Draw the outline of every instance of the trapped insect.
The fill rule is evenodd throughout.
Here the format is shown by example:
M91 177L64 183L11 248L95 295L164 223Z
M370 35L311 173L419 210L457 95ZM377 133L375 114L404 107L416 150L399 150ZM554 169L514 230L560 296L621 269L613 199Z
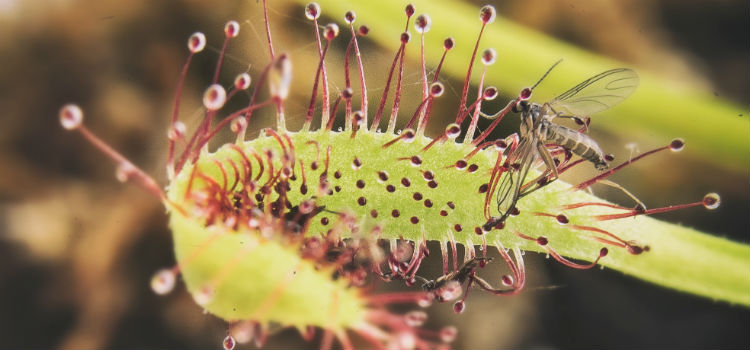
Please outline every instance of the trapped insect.
M497 250L510 269L510 274L501 276L502 288L496 288L484 279L476 274L477 270L495 259L488 257L472 257L465 261L459 269L454 264L454 270L446 273L434 280L428 280L419 276L414 276L423 282L422 289L433 294L436 300L443 302L456 299L461 294L462 286L466 283L465 291L463 297L454 304L454 311L460 314L465 308L465 301L473 284L481 289L496 295L512 295L521 291L525 285L525 266L521 257L523 253L517 248L512 249L515 259L511 258L510 254L503 246Z
M484 226L488 228L502 223L514 212L518 200L558 178L560 172L573 153L590 162L599 170L608 170L607 159L595 140L581 132L585 130L590 115L606 110L621 102L633 93L638 86L639 80L637 73L631 69L621 68L608 70L583 81L550 101L541 104L527 101L532 91L561 60L551 66L534 86L522 90L517 104L512 106L512 111L520 114L521 122L518 134L511 135L508 154L503 167L508 173L503 179L497 192L497 205L499 216L491 218ZM528 173L540 157L546 168L538 177L524 184ZM565 118L572 119L584 126L580 131L552 123L554 118ZM556 163L552 153L566 153L563 162Z

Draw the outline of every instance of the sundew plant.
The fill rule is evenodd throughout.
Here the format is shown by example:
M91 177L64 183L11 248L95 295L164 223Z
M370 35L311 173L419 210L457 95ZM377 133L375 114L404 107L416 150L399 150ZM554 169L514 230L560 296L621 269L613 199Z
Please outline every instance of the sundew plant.
M372 23L360 23L356 8L340 9L341 4L310 3L287 15L306 22L316 55L299 57L277 44L285 29L268 20L269 5L264 0L256 5L265 19L261 24L227 20L220 40L198 31L186 38L186 60L178 77L162 154L166 164L166 183L161 183L111 147L83 123L86 107L72 103L62 106L58 115L63 128L80 134L115 163L117 180L137 183L161 202L167 211L174 247L174 266L156 267L149 287L161 296L186 290L200 309L226 322L226 335L216 341L228 350L251 342L259 348L280 329L295 329L302 338L321 348L449 348L457 337L472 337L472 329L461 335L453 325L430 323L425 310L447 302L457 316L472 308L472 295L485 293L506 299L528 291L527 278L535 272L525 264L526 252L542 253L549 261L586 275L593 268L613 269L651 283L728 305L750 306L750 246L658 219L660 214L679 210L707 216L720 205L720 194L711 192L690 202L653 206L638 199L638 194L612 180L612 175L627 174L633 164L678 157L691 140L677 131L662 140L662 146L629 154L603 154L594 168L590 151L597 143L587 132L598 127L598 116L569 109L568 135L561 139L539 137L532 143L522 126L512 134L500 134L500 125L519 118L525 105L546 102L534 93L548 81L544 77L565 70L565 60L553 69L534 72L532 80L511 88L487 72L513 54L504 47L487 47L488 38L503 36L494 6L477 7L471 22L433 23L428 12L405 2L399 17L391 16ZM655 88L649 79L639 79L637 70L627 70L627 77L608 81L593 94L587 84L569 94L587 103L607 105L596 112L628 106L627 97L640 85L649 92ZM264 66L236 72L233 81L223 80L236 38L254 32L254 50L266 56ZM194 59L207 55L216 62L201 97L184 93ZM366 48L384 36L395 50L387 61L369 61ZM447 74L460 75L464 83L453 91L460 100L454 106L439 103L449 90L443 82ZM291 93L294 83L311 78L313 87L307 97ZM431 118L441 109L451 108L456 116L446 123ZM367 79L369 69L384 75L384 84L375 86ZM198 111L184 111L183 99L201 99ZM290 113L289 105L305 105L303 113ZM613 189L614 197L598 196L602 188ZM460 27L453 37L440 28ZM595 71L579 77L581 82L601 71ZM311 70L296 69L303 60ZM382 288L398 284L398 290Z

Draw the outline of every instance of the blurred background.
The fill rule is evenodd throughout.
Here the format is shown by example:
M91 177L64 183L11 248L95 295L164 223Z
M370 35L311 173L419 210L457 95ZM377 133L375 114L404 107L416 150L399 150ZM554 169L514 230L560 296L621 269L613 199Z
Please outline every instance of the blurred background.
M231 43L221 81L228 84L238 73L248 71L254 78L268 61L262 25L262 7L254 1L150 1L0 0L0 105L3 111L0 143L0 348L218 348L227 328L224 322L201 312L181 285L167 297L156 297L147 286L153 271L174 263L166 217L160 203L135 185L116 182L112 163L77 135L61 130L56 114L63 103L76 102L84 108L88 127L165 185L166 131L179 72L187 56L186 39L195 31L204 31L209 42L207 51L197 56L189 71L180 116L190 127L199 119L201 93L212 77L226 21L234 18L242 24L241 36ZM536 254L528 254L529 290L516 297L502 298L473 293L465 313L453 316L450 303L431 307L428 328L451 324L461 329L455 348L750 348L750 310L672 291L607 270L574 271ZM639 0L635 1L526 0L495 2L500 16L563 42L653 76L678 90L688 89L733 112L749 138L747 109L750 104L750 4L746 1ZM721 148L708 152L688 146L682 153L658 155L618 174L617 180L651 207L695 201L712 190L722 195L722 207L710 213L696 208L658 217L745 243L750 242L749 152L745 138L744 160L721 156ZM303 2L271 1L269 13L277 52L289 52L294 60L295 88L288 103L290 130L301 124L313 81L316 55L312 25L303 18ZM591 133L605 150L623 159L635 151L645 151L668 143L675 135L652 132L648 121L618 133L617 117L594 118ZM396 33L391 42L381 42L374 36L360 41L370 89L370 106L376 105L398 41ZM431 133L435 136L455 114L463 77L443 73L440 79L449 87L434 111ZM404 124L419 102L418 40L413 40L404 77L406 89L401 109ZM341 59L349 37L344 31L329 54L332 89L342 89ZM372 31L402 31L404 18L368 22L368 13L359 13L358 24L367 24ZM312 347L291 330L271 338L267 348ZM498 108L519 89L537 80L508 76L501 102L484 105L488 111ZM251 135L272 124L273 114L260 112L251 123ZM492 137L503 137L517 130L517 118L507 118ZM524 54L523 43L514 48L497 47L500 55L495 67L503 66L504 56ZM448 59L468 63L466 48L474 43L461 42ZM450 2L417 2L417 13L436 11ZM727 120L708 115L692 128L710 128ZM327 13L324 5L322 23L335 20L343 28L343 13ZM379 6L402 9L406 2L384 1ZM550 64L529 67L537 78ZM477 35L479 20L474 27L452 29ZM552 74L565 74L566 64L575 58L570 57ZM567 81L569 87L601 70ZM434 18L433 28L453 25ZM435 277L441 272L427 269L422 274ZM469 1L477 10L484 2ZM540 87L540 96L554 96ZM348 6L357 12L357 1Z

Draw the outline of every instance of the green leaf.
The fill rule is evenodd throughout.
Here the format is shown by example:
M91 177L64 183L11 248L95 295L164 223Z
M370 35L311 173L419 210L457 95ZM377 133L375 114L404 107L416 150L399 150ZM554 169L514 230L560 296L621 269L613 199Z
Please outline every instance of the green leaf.
M600 265L667 287L719 300L750 306L750 246L733 242L688 228L642 216L600 221L598 215L622 213L627 211L599 206L586 206L575 209L563 209L563 205L604 201L584 191L571 191L571 185L558 180L519 201L520 215L508 219L504 229L491 231L480 237L474 231L486 222L483 212L485 196L479 189L488 179L498 153L491 148L477 153L469 162L478 166L474 172L457 169L451 165L472 151L473 147L452 142L438 143L427 151L420 151L432 140L418 136L411 144L400 141L384 149L384 144L397 136L362 130L353 139L350 132L303 132L289 134L297 158L309 166L305 169L307 185L314 194L321 178L328 178L331 195L318 195L315 201L318 206L325 206L326 211L315 217L308 227L308 234L324 233L333 226L321 223L321 217L331 217L326 222L335 223L338 213L351 213L362 225L361 233L377 225L381 230L381 238L394 239L401 237L416 241L423 239L445 243L452 238L463 245L481 245L484 237L488 245L544 252L545 248L530 240L522 238L518 233L533 237L543 236L549 239L549 246L562 255L575 259L594 261L602 247L608 246L610 253L600 261ZM204 154L198 164L202 172L212 176L220 184L225 181L214 160L222 160L224 169L231 169L231 161L239 165L243 161L236 150L225 145L214 154ZM614 241L612 237L583 228L592 227L610 232L626 241L634 241L650 247L650 251L637 255L630 254L626 249L604 244L598 238ZM278 156L284 152L275 138L263 136L240 145L249 154L271 150ZM298 176L290 182L288 197L293 205L313 194L300 194L302 178ZM171 189L170 197L179 199L189 177L183 175ZM567 225L560 225L554 216L563 212L571 222ZM424 175L427 170L433 172L436 185L432 187ZM387 171L388 179L380 182L378 171ZM409 159L417 154L422 162L416 165ZM314 160L321 166L314 170L309 167ZM267 182L269 174L265 172L259 183ZM327 176L323 177L324 162L328 164ZM298 162L293 173L302 174ZM412 195L417 192L423 196L418 201ZM175 237L185 234L175 228ZM684 210L701 211L699 207ZM359 160L361 167L354 164L355 159ZM424 204L428 198L433 205ZM325 155L330 145L330 156ZM364 186L355 185L361 180Z

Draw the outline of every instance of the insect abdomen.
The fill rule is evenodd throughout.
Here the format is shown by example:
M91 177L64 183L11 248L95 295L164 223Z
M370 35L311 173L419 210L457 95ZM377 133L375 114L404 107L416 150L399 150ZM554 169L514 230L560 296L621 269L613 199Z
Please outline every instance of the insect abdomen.
M595 141L588 136L579 132L560 125L548 124L546 130L546 142L550 142L561 146L569 150L580 157L593 163L598 170L604 170L608 168L603 152Z

